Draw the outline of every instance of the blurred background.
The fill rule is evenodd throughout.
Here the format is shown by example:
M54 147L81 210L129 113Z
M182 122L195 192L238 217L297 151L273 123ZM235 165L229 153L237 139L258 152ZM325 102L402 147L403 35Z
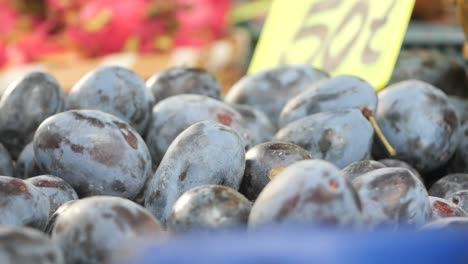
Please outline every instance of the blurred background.
M221 80L225 90L245 73L250 59L272 0L72 0L0 0L0 85L8 83L18 75L30 70L44 69L52 73L66 90L87 72L101 64L116 64L129 67L145 78L164 68L178 65L201 66L215 73ZM416 0L413 18L404 41L403 50L413 50L420 49L436 51L452 57L460 63L466 66L463 51L465 40L464 34L456 15L456 0Z

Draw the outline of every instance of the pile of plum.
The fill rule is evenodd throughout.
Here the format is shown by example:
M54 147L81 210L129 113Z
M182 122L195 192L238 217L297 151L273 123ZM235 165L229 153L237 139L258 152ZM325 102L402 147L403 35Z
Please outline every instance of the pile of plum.
M326 228L343 228L365 232L383 228L397 230L408 227L417 230L468 226L468 120L465 73L454 76L452 66L438 63L442 59L420 54L401 65L411 65L415 69L406 79L398 65L390 85L378 94L368 82L353 76L330 76L326 73L305 65L284 66L246 76L236 83L226 96L222 96L219 82L209 73L201 69L185 67L170 68L145 81L128 69L112 66L101 67L84 76L66 96L54 77L44 72L31 72L10 85L0 97L0 263L114 263L128 245L166 239L190 232L219 232L232 228L252 230L268 226L295 223ZM424 76L441 76L429 80Z

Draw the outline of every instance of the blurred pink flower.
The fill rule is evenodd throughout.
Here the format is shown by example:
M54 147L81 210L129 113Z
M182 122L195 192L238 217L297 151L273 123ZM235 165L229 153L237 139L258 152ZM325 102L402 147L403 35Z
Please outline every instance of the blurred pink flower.
M167 41L167 38L163 38L164 42L158 42L162 36L168 35L171 27L171 18L166 14L151 14L152 4L156 2L153 0L95 0L86 5L79 13L78 23L71 25L66 29L69 37L88 55L103 55L125 50L130 51L144 51L149 52L164 48L164 45L170 45L171 41Z
M59 26L64 26L65 24L73 22L78 16L79 11L87 4L93 0L46 0L47 13L48 19Z
M16 42L9 45L6 49L7 59L10 64L21 64L25 63L39 60L49 55L53 54L57 54L65 51L65 48L59 43L55 41L51 41L48 32L50 31L51 25L46 22L42 22L34 28L34 30L20 37Z
M0 67L4 66L6 64L7 60L6 52L6 48L5 43L4 45L1 41L0 43Z
M17 25L18 19L19 19L19 15L17 11L10 5L8 1L0 1L0 21L1 19L0 28L0 39L6 37L14 31Z
M228 14L231 4L231 0L174 0L180 5L185 6L177 14L177 19L179 23L179 28L176 37L176 46L201 46L225 35L226 35Z
M231 0L45 0L47 7L47 18L38 18L29 13L20 14L13 0L0 0L0 65L7 64L19 64L39 60L49 55L70 50L78 51L88 56L100 56L122 51L145 52L165 51L175 46L184 46L201 47L225 35L227 30L227 17L231 4Z

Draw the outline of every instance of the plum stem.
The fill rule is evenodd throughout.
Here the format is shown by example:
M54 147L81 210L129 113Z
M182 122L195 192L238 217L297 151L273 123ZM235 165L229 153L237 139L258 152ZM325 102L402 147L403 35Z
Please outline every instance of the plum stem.
M393 157L397 154L396 151L389 142L381 130L372 112L372 111L367 108L363 108L362 110L362 114L368 119L370 123L377 135L380 140L391 157Z

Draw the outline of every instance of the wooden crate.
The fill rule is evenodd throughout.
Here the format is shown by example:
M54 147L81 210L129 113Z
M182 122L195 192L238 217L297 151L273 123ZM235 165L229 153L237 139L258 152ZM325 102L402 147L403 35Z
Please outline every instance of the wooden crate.
M202 49L186 48L178 48L166 53L150 54L117 54L101 58L89 59L62 56L58 59L50 59L46 61L0 71L0 89L5 89L8 84L28 72L37 70L46 71L52 74L59 82L67 93L80 78L90 71L100 66L107 65L117 65L129 68L146 80L152 75L169 67L174 66L193 66L205 68L216 75L222 84L223 94L232 86L232 84L242 77L245 73L251 50L250 43L250 36L245 30L237 29L224 39L221 39Z

